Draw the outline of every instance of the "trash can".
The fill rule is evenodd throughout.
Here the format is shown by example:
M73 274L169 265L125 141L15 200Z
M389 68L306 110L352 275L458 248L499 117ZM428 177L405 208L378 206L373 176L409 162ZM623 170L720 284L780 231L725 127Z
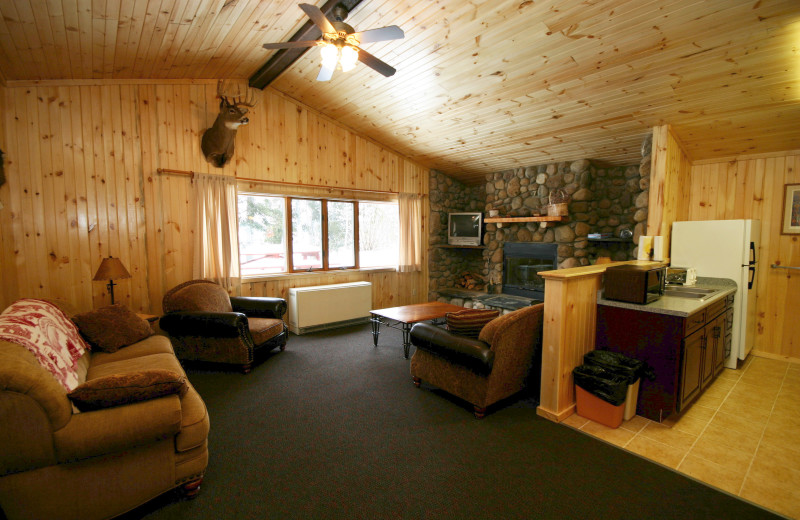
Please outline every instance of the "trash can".
M641 376L652 378L652 369L643 361L637 360L616 352L601 350L595 350L588 353L584 357L584 363L588 365L600 367L625 377L627 381L627 390L624 413L623 416L624 420L629 420L635 415L636 411Z
M612 428L617 428L622 423L628 387L627 378L624 376L598 366L584 364L574 369L573 374L576 385L576 405L578 415Z

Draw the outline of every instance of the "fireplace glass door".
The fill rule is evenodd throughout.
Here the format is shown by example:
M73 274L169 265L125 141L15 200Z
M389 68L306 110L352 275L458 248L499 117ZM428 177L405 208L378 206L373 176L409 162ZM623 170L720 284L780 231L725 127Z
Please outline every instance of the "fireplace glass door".
M553 244L527 243L504 243L503 292L507 294L511 294L539 299L544 299L545 280L538 274L543 271L549 271L557 269L557 245Z

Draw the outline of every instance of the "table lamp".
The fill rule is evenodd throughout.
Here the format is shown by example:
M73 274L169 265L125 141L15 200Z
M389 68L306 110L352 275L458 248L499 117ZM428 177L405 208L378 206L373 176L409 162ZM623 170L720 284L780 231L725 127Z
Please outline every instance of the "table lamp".
M114 305L114 283L113 279L124 279L131 278L130 274L122 263L120 259L109 256L108 258L103 259L93 279L95 281L109 280L107 287L111 297L111 304Z

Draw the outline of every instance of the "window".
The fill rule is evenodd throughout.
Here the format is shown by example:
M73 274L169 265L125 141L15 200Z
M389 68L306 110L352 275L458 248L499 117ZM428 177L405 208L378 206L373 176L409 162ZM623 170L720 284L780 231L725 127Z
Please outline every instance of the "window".
M250 195L238 195L238 207L240 258L241 273L243 277L250 275L287 272L285 209L285 198Z
M388 267L396 267L398 255L398 207L396 203L382 202L348 201L243 194L238 197L240 257L242 276L321 270Z
M290 199L292 231L292 262L294 270L306 270L319 269L323 268L322 229L322 201L314 200Z
M360 202L359 207L359 227L360 263L361 267L379 267L389 265L396 265L398 257L399 217L397 204Z
M351 202L336 202L330 201L327 205L328 213L327 218L329 262L329 268L350 268L355 267L355 251L356 247L355 232L355 213L356 205Z

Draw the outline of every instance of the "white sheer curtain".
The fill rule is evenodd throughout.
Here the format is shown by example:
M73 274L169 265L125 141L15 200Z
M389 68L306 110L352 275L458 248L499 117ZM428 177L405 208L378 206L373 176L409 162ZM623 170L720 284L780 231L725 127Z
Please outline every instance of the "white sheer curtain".
M236 183L234 178L217 175L194 174L194 193L196 204L196 229L194 247L193 277L197 279L205 279L217 282L230 292L240 284L238 235L236 202L237 198Z
M420 195L407 193L400 193L398 198L399 208L399 232L400 236L398 268L400 272L407 272L420 271L422 267L422 201Z

